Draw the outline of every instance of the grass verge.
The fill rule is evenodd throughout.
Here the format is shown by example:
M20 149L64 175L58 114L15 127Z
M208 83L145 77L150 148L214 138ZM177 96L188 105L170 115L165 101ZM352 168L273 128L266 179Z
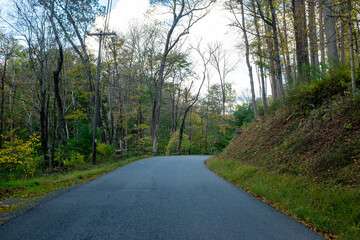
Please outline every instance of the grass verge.
M81 166L81 169L60 173L45 174L41 176L27 180L17 180L6 182L0 182L0 216L7 215L37 201L42 195L48 194L57 190L76 185L77 184L87 182L116 169L137 160L145 158L147 156L135 156L118 161L109 163L108 161L100 163L96 165L88 164ZM7 216L0 218L0 225L9 220Z
M280 173L239 161L224 159L226 160L214 158L207 160L207 165L212 171L258 198L270 204L281 211L329 239L360 240L360 187L352 188L348 188L338 185L328 184L321 182L317 182L309 177L303 176L296 176L286 173Z

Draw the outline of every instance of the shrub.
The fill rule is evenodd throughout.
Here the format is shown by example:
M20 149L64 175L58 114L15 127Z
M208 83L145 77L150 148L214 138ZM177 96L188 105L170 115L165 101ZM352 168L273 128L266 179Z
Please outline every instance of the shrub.
M83 155L88 155L91 153L92 149L92 141L93 135L91 126L83 120L76 124L78 127L78 131L79 131L75 138L69 138L68 141L68 149L82 154Z
M39 168L41 164L42 158L36 155L36 147L40 145L40 136L34 135L29 137L28 141L24 141L16 136L15 135L12 142L4 141L4 148L0 150L0 174L3 179L11 179L21 177L23 174L27 177L33 177Z
M146 136L142 138L141 138L139 142L140 144L140 148L145 151L152 151L152 138L150 136Z
M169 153L176 153L177 151L178 142L179 136L179 131L176 131L171 137L166 148L166 154L169 155L171 154ZM185 134L183 134L183 137L181 147L181 152L185 152L190 149L191 145L191 144L187 135Z
M63 161L63 166L67 168L76 166L84 163L84 160L85 156L79 153L72 151L69 154L69 158L64 160Z
M281 99L278 99L274 100L271 95L271 97L269 99L269 103L268 107L267 112L268 115L272 115L273 114L282 107L283 107L283 103L282 103Z
M110 145L108 145L104 143L99 143L101 144L97 144L96 149L98 154L104 156L109 156L113 154L114 150L114 148Z
M235 119L235 123L237 127L241 127L242 126L246 123L250 123L252 120L254 116L253 111L251 104L245 104L241 105L237 105L236 108L235 112L233 114Z
M351 81L349 71L343 68L340 68L336 70L331 70L329 75L323 79L314 81L312 83L296 88L292 89L289 93L286 99L288 104L296 111L301 115L305 115L309 114L311 110L322 104L326 100L330 99L339 94L343 94L349 88Z

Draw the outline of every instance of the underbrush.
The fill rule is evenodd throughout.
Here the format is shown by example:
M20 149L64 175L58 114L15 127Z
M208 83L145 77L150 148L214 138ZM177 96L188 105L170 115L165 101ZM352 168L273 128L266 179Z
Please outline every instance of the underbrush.
M351 78L348 69L344 66L334 70L330 70L329 74L323 77L323 79L315 80L310 83L304 82L296 87L290 90L285 99L286 101L286 105L294 111L298 115L307 115L314 109L319 107L325 102L335 98L340 95L344 95L348 91L351 86Z
M280 172L284 172L296 175L307 175L318 181L326 181L335 184L358 186L360 182L360 94L354 96L345 92L323 100L322 104L313 109L306 115L294 111L295 106L284 105L273 114L259 121L255 121L244 126L242 132L220 155L221 157L239 160Z
M15 135L13 135L10 140L4 142L4 147L0 151L0 181L4 182L9 181L25 179L29 179L40 176L47 172L66 172L78 169L87 168L90 163L92 157L89 151L83 151L73 146L73 144L68 144L66 151L61 145L48 155L48 159L44 167L44 162L41 150L40 136L36 135L32 135L27 139L24 140L19 138ZM114 147L100 142L97 146L98 161L103 162L111 162L114 157ZM9 139L11 137L4 137Z

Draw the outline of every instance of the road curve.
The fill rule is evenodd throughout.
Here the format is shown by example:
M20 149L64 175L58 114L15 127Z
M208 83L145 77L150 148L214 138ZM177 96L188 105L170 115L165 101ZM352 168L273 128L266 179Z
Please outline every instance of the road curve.
M217 176L207 169L204 162L208 157L202 156L174 156L172 157L155 157L138 161L123 167L79 187L47 201L16 218L0 226L0 239L137 239L201 239L288 240L324 239L311 230Z

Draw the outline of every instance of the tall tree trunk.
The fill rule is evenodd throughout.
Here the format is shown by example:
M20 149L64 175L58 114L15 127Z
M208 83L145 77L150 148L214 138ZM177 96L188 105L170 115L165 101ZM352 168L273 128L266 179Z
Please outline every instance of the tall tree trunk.
M286 79L288 84L291 84L293 80L292 78L292 74L290 62L290 54L288 44L288 39L286 15L286 0L283 0L283 17L284 35L284 42L283 46L285 53L285 65Z
M223 129L223 134L225 138L226 136L226 116L225 109L226 97L225 86L223 86L222 89L222 113Z
M152 139L152 151L154 155L156 155L158 150L158 140L160 120L161 105L162 93L162 88L164 81L164 73L167 57L171 49L171 38L174 30L180 18L177 17L175 11L174 13L174 20L170 29L168 33L167 34L165 45L160 64L160 68L157 76L156 89L156 98L154 102L153 114L152 119L153 120L152 129L153 138ZM182 10L180 14L181 15L184 8L183 4L182 9Z
M355 42L356 42L357 62L359 68L360 66L360 45L359 47L360 43L360 26L359 21L356 22L357 26L357 30L358 34L355 34L356 38Z
M40 89L40 105L41 105L39 113L40 115L40 120L41 142L41 146L43 158L43 173L44 171L45 173L48 162L48 156L47 152L48 148L48 124L47 99L47 92L48 86L45 86L44 81L45 80L47 80L46 77L45 69L47 65L46 60L44 60L41 64L40 76L38 77ZM42 60L43 58L44 54L41 58Z
M310 54L310 60L311 66L316 67L319 65L318 46L317 41L318 43L317 34L317 28L315 18L315 11L316 7L315 0L308 0L308 10L309 26Z
M355 44L355 50L354 50L356 53L356 64L357 62L358 66L360 66L359 45L359 37L358 35L360 34L359 23L360 22L356 22L357 28L357 32L358 34L353 34L353 44ZM354 28L356 29L355 25Z
M208 104L207 102L206 111L206 118L205 133L204 146L205 144L204 149L205 153L208 153L208 133L209 117L209 113Z
M252 104L254 115L256 120L260 118L259 117L256 104L256 100L254 82L253 77L252 66L251 66L249 54L250 54L248 38L247 37L247 33L245 20L244 11L243 1L241 0L240 1L241 12L242 20L242 28L245 45L246 53L246 62L248 69L250 81L251 91L252 100Z
M12 77L12 88L10 88L9 101L10 120L10 142L13 142L13 138L14 120L14 114L15 98L17 91L17 84L15 80L15 73L14 73ZM15 70L13 71L15 72Z
M117 52L115 46L115 41L113 37L112 40L112 52L113 56L115 73L118 90L118 101L119 113L117 129L116 134L116 138L119 142L119 146L120 150L124 150L123 143L124 138L123 121L124 121L123 114L123 95L122 91L123 91L119 73L117 57Z
M335 21L332 11L333 7L331 1L329 0L324 0L323 8L324 22L324 26L326 38L327 49L328 61L330 66L333 67L338 63L339 59L338 53L336 36Z
M267 48L268 46L269 52L269 58L268 56L269 61L269 65L270 81L272 96L274 100L278 99L277 84L275 73L275 66L274 57L275 59L274 52L274 48L273 39L271 38L266 38ZM267 36L271 36L272 35L271 30L269 26L265 25L265 31Z
M112 89L110 85L110 81L109 80L108 87L108 94L110 113L109 112L110 121L110 125L109 140L109 144L112 145L113 145L114 137L114 122L113 105L113 93Z
M2 148L3 142L3 135L4 117L5 98L5 82L7 66L8 59L8 55L6 53L5 57L3 70L2 68L1 79L1 100L0 120L0 149Z
M49 147L49 169L51 170L53 167L53 161L55 158L55 148L56 130L56 100L54 97L53 106L53 119L52 134L50 133L50 129L49 132L49 143L51 139L51 143ZM59 159L59 162L61 162L61 159ZM50 137L52 136L52 140Z
M260 80L260 93L262 97L264 113L265 116L267 113L267 104L266 87L265 82L264 65L263 52L261 44L260 31L257 17L255 15L254 17L254 21L256 32L257 49L259 56L259 60ZM254 2L252 5L253 6L253 10L255 13L256 9Z
M137 115L137 124L138 128L137 133L137 148L140 149L141 145L141 140L143 137L143 128L142 130L141 126L143 123L143 119L142 104L142 100L140 95L138 100ZM139 89L140 90L142 89L141 84L140 82Z
M339 48L340 52L340 60L342 64L345 64L346 59L345 58L345 39L346 31L345 26L346 28L346 22L344 21L340 18L340 44ZM340 12L341 15L342 13L342 11L338 11Z
M271 26L272 26L274 42L275 52L274 51L275 57L275 65L276 71L275 73L277 85L277 92L283 99L284 95L284 92L282 78L282 73L280 56L280 52L278 36L278 32L276 18L276 14L275 9L273 4L273 0L267 0L269 1L270 11L271 9L272 22Z
M319 11L319 25L320 29L319 31L320 39L320 43L321 59L321 63L324 64L325 64L325 45L324 32L323 15L323 8L324 7L320 6ZM323 64L321 67L322 72L325 73L325 68Z
M62 69L64 56L63 53L63 49L57 29L55 24L53 20L54 11L54 7L52 2L52 9L50 19L49 17L54 32L56 43L57 41L59 55L58 58L57 67L55 71L53 72L54 88L55 97L57 102L58 109L61 128L61 137L62 145L66 154L67 150L67 138L66 123L61 97L59 91L59 77Z
M119 93L119 121L118 130L119 142L119 146L120 150L123 150L124 148L124 123L123 106L123 101L122 92L120 88Z
M175 133L175 120L176 122L175 113L175 97L176 93L175 92L176 90L175 87L170 95L171 95L171 121L172 119L171 128L171 132L172 134ZM173 80L173 82L173 88L175 85Z
M292 0L292 9L294 17L294 26L295 34L296 48L297 66L300 77L305 76L303 77L308 77L306 65L307 67L309 64L308 48L307 31L306 20L305 5L305 1L303 0Z
M154 103L153 114L153 121L152 132L153 130L152 148L153 154L156 155L158 150L158 137L159 133L160 117L161 104L162 94L162 84L161 82L161 86L157 86L156 89L156 99Z
M356 91L356 87L355 68L355 61L354 56L353 39L352 22L351 15L352 9L351 0L347 0L348 14L348 24L349 36L350 54L351 69L352 85L352 91L353 95L354 95Z
M46 170L46 165L48 161L48 157L47 153L48 143L47 124L47 119L45 106L45 102L43 100L41 104L40 117L40 122L41 140L41 146L43 158L43 172L47 171Z
M189 132L188 137L189 135L189 140L191 143L192 137L192 111L193 113L192 109L192 107L189 112Z
M180 154L181 152L181 148L183 136L185 126L185 122L187 114L190 108L187 108L184 113L181 123L180 122L179 135L177 149L177 154Z

